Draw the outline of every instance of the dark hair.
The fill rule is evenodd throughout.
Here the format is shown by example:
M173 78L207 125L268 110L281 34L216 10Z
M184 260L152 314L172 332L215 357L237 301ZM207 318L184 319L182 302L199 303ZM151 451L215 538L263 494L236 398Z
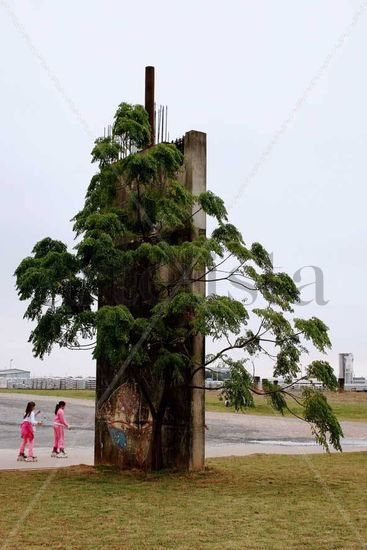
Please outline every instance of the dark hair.
M55 409L55 413L56 415L60 407L63 407L67 404L63 401L61 401L56 405Z
M29 401L26 407L25 413L23 418L29 417L32 411L35 407L36 406L35 402L31 401L30 403Z

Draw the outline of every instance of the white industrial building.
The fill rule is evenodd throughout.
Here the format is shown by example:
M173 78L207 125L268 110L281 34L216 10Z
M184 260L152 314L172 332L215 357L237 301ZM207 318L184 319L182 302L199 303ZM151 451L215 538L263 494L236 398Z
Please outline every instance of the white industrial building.
M352 353L339 353L339 379L344 380L344 387L345 391L356 391L367 392L367 382L366 378L362 377L354 377L354 358Z
M353 366L354 358L352 353L339 353L339 378L344 380L344 384L350 384L353 382L354 372Z
M26 378L30 378L30 371L14 368L10 368L6 369L0 370L0 378L3 379L7 379Z
M8 385L14 381L25 381L30 379L30 371L14 368L4 369L0 370L0 388L4 388L8 387ZM22 383L22 387L24 387Z

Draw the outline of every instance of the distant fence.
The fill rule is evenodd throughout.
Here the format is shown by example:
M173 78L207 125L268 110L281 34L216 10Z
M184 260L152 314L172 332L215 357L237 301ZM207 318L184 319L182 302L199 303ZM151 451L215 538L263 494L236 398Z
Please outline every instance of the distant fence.
M344 391L361 392L367 392L367 382L364 383L360 382L358 382L356 383L345 384L344 387Z
M0 379L0 387L11 389L31 389L44 390L48 389L55 390L96 390L96 379L92 377L84 378L74 378L70 377L60 378L42 377L40 378L16 378Z

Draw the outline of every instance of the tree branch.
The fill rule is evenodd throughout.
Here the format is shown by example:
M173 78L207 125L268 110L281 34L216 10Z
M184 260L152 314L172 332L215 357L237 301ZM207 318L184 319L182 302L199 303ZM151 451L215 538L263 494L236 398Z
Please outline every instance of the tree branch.
M91 348L84 347L72 346L66 345L66 348L73 351L93 351L95 348L95 346L89 347Z
M216 282L220 281L227 280L233 283L233 284L241 286L247 290L254 291L258 291L259 289L251 287L246 286L245 284L238 281L232 281L230 277L232 276L230 275L226 276L228 277L223 277L212 279L204 279L201 277L193 279L192 277L189 282L199 282L197 281L206 282Z
M134 373L134 377L135 377L138 384L139 385L144 397L146 400L153 418L155 419L157 416L157 412L155 407L149 395L143 376L139 376L141 375L136 370Z
M220 357L227 351L231 350L232 349L242 349L248 345L248 344L257 339L259 333L262 327L262 325L263 321L261 321L258 331L253 337L247 340L247 341L240 345L234 345L224 348L210 360L204 364L200 364L191 374L191 375L190 379L194 378L193 377L198 371L207 369L208 368L207 366L216 360ZM198 363L194 363L192 364L196 364Z
M195 280L197 281L201 280L201 279L214 270L219 266L226 262L233 254L234 253L230 253L229 255L220 262L214 266L206 272L200 277L197 279Z
M300 420L305 422L309 424L309 422L295 413L293 410L288 407L288 405L286 405L287 410L294 416Z

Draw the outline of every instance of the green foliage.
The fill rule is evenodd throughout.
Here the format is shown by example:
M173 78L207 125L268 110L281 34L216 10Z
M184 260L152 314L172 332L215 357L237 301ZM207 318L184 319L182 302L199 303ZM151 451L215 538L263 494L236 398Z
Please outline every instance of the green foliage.
M151 147L148 116L142 106L121 103L116 112L112 136L97 139L92 150L92 161L100 167L91 180L82 209L73 219L78 242L71 252L64 243L47 237L36 244L31 255L22 260L15 272L19 299L29 301L24 317L36 323L30 336L35 356L42 358L56 345L73 349L94 349L94 357L111 365L116 372L128 357L137 382L148 380L145 390L152 392L152 402L163 393L155 389L170 386L171 391L178 391L192 383L192 371L200 367L192 359L192 337L203 335L224 343L220 351L209 359L209 363L223 360L230 368L230 378L224 382L224 395L240 410L253 406L253 380L245 366L247 360L258 361L265 354L275 359L274 374L290 381L299 374L306 341L322 353L330 346L327 326L318 319L292 319L292 312L299 299L299 291L287 273L275 273L269 254L261 244L246 245L240 231L228 222L226 209L222 199L209 191L195 196L179 181L184 155L172 144L162 143ZM312 424L318 441L324 445L329 432L332 445L340 448L338 424L322 395L306 392L304 396L305 419ZM262 307L245 307L245 301L218 294L205 296L197 290L213 277L221 280L230 279L235 273L237 286L257 291ZM316 377L329 389L336 389L336 380L331 368L325 361L314 361L308 367L307 378ZM268 384L263 388L273 408L282 414L287 406L282 388ZM193 226L193 217L200 209L212 218L215 226L211 235L199 234ZM224 354L236 350L236 360ZM225 263L229 258L230 270Z
M313 317L309 320L301 319L295 319L294 323L296 328L301 331L303 335L307 340L311 340L313 344L319 351L324 352L326 349L332 347L328 335L328 328L320 319Z
M121 103L118 108L115 115L115 120L113 130L114 135L122 137L125 140L139 149L149 146L150 136L150 128L148 115L144 108L140 105L130 105L126 103Z
M270 307L264 309L256 308L252 311L262 319L262 325L265 329L270 330L276 337L279 343L281 343L283 339L287 338L294 334L292 330L291 326L288 320L284 316L283 312L277 311Z
M227 224L221 223L218 228L213 230L211 238L216 241L221 245L221 250L217 253L222 257L225 251L225 250L238 259L242 263L255 259L250 250L245 245L241 233L231 224Z
M115 203L117 194L118 184L121 177L121 160L111 165L105 165L100 169L99 173L93 176L87 191L84 207L73 219L74 223L74 230L79 237L83 232L89 215L109 211L115 211Z
M128 261L128 255L124 253L116 247L114 241L110 235L103 233L97 237L87 236L77 245L78 258L84 269L85 274L87 275L94 289L103 283L111 281L117 276L121 275L125 262Z
M243 244L243 239L241 234L237 228L231 224L221 224L218 228L214 229L212 233L212 238L217 240L222 243L231 243L233 242Z
M105 137L96 139L95 146L92 151L92 162L99 162L99 167L101 168L113 162L117 161L120 153L120 148L119 144L114 141L112 137Z
M207 191L199 195L197 200L200 205L207 214L216 218L219 223L227 220L227 212L223 200L211 192Z
M211 295L206 300L202 300L196 311L196 319L195 324L197 332L210 336L215 340L227 335L234 334L239 334L242 326L247 324L249 316L247 311L242 303L227 296Z
M78 261L74 255L66 252L66 247L58 241L53 241L50 239L44 239L36 244L33 250L34 256L25 258L19 265L15 272L18 294L21 300L31 300L25 313L25 317L31 320L39 319L42 313L42 309L48 302L53 303L57 294L58 294L73 280L78 269Z
M235 347L242 349L251 357L256 355L261 352L261 340L258 334L255 334L250 328L249 330L245 330L243 335L239 336L235 341Z
M179 151L175 145L166 143L161 143L150 149L147 153L155 162L161 172L162 171L169 178L175 179L180 168L183 162L183 154ZM188 194L185 195L188 197Z
M50 252L64 253L67 249L66 245L60 241L56 240L52 240L51 238L47 237L37 243L34 247L32 251L36 259L42 258L46 256Z
M222 393L225 399L228 400L235 409L244 411L250 407L254 407L254 403L253 396L251 392L253 381L252 377L246 369L243 361L234 361L227 357L225 359L226 364L230 367L230 377L226 380L223 383Z
M170 227L175 229L187 226L188 220L190 217L190 210L194 201L193 197L185 188L182 184L175 180L172 180L167 187L165 194L155 197L148 196L154 206L154 210L151 208L146 208L150 215L150 219L160 223L168 234Z
M144 185L157 185L162 184L161 177L162 172L167 178L173 178L180 167L183 159L182 155L174 145L170 144L159 144L141 153L131 154L121 161L121 171L125 178L127 184L134 182L140 183Z
M301 352L299 348L295 345L290 344L283 344L281 348L276 357L276 362L274 370L274 376L280 376L284 377L286 381L290 381L294 377L298 375L300 371L300 362Z
M183 374L187 368L189 361L188 357L181 353L176 352L172 352L166 349L162 349L159 353L157 358L154 363L153 367L156 372L163 378L168 375L176 383L181 384L184 382L184 378Z
M307 368L307 374L309 378L315 378L322 382L326 389L333 391L338 389L338 382L332 368L328 362L324 361L313 361Z
M36 357L43 358L45 354L49 354L54 343L59 341L62 335L62 331L66 320L64 315L54 311L50 307L41 317L40 315L36 326L32 331L29 338L29 342L32 342L33 346L33 352Z
M98 213L92 214L86 219L85 226L85 236L95 238L99 238L103 233L109 236L113 239L117 238L125 233L125 227L118 214L114 212L109 212L105 213Z
M191 242L187 241L183 242L178 245L170 245L175 258L176 263L179 267L178 271L179 275L178 282L183 285L187 280L191 280L193 270L198 271L203 270L207 267L214 265L213 258L213 253L217 253L221 250L215 241L202 236Z
M138 153L129 155L123 162L122 169L124 175L126 179L126 183L130 184L135 181L144 184L153 185L155 180L156 180L159 166L154 156L148 152L141 154Z
M112 363L118 364L126 357L129 350L129 336L134 320L129 310L122 304L117 306L104 306L99 309L97 315L97 344L94 353L94 357L98 359L106 359Z
M169 321L171 317L189 318L198 306L204 299L201 295L181 290L176 293L171 299L161 302L154 306L152 310L154 316L158 315L164 320Z
M292 304L299 302L299 292L294 282L288 274L284 273L276 273L266 270L266 273L259 274L252 266L248 266L245 270L246 274L255 281L258 289L269 304L277 305L287 311L292 311Z
M284 394L280 390L279 386L272 383L267 380L263 379L262 385L263 389L266 393L266 397L268 402L271 406L271 407L282 415L284 415L284 413L288 408L286 400Z
M260 267L265 269L266 270L271 270L273 267L271 259L268 253L263 246L259 243L253 243L251 247L251 253L254 260L256 264Z
M326 397L319 391L312 388L306 388L303 392L305 411L304 416L305 420L311 424L312 431L318 443L323 446L328 452L330 443L336 450L342 451L340 440L343 435L342 429L331 407L328 403Z

